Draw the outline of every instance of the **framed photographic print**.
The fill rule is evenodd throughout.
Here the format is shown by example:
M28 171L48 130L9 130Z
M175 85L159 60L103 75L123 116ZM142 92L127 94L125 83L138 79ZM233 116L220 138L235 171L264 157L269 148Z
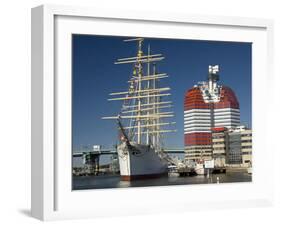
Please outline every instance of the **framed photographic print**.
M272 202L272 179L265 174L272 168L272 153L266 133L267 129L266 120L270 117L271 101L267 101L272 91L267 84L272 78L272 24L271 20L243 18L200 16L163 13L157 14L146 12L130 12L45 5L32 9L32 216L43 220L137 214L203 209L268 205Z

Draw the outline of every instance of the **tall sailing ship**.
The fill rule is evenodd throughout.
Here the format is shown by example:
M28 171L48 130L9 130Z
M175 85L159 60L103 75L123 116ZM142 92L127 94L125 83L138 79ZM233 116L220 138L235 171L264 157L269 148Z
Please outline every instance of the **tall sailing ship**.
M169 156L163 150L163 134L176 131L167 127L176 123L165 121L174 116L173 112L165 110L172 107L172 102L167 99L170 94L170 87L160 87L161 80L169 76L165 73L158 73L156 70L156 62L162 61L164 58L162 54L151 54L149 45L146 54L142 50L144 39L142 38L127 39L123 42L137 42L137 52L136 56L119 59L114 64L132 64L133 70L128 82L128 91L110 93L111 98L107 100L112 101L124 101L120 112L117 116L107 117L103 117L103 119L113 119L117 120L118 126L120 133L120 143L117 147L120 168L120 172L122 180L129 180L150 178L154 178L167 175Z

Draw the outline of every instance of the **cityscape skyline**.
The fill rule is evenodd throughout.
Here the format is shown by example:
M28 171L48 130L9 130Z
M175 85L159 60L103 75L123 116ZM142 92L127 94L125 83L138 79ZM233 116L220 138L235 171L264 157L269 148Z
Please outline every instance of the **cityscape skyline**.
M132 43L124 43L122 37L83 35L73 35L72 49L73 51L73 95L72 119L73 125L73 148L77 149L83 145L91 145L96 144L103 145L108 147L114 145L118 142L117 129L117 124L113 121L105 121L100 118L105 116L118 115L123 102L115 103L108 103L107 99L110 92L127 90L127 81L132 73L132 68L124 65L114 65L113 62L120 57L134 56L136 53L136 46ZM170 147L184 147L184 108L183 103L185 92L192 87L199 81L205 81L208 76L208 65L220 65L220 84L231 87L234 91L240 104L241 124L251 127L251 54L251 43L242 43L211 41L183 40L155 39L147 38L145 41L145 48L149 44L151 48L152 54L162 53L166 59L157 66L159 73L166 73L171 76L165 80L165 85L171 87L172 98L174 105L175 119L177 132L173 134L165 135L166 141L166 145Z

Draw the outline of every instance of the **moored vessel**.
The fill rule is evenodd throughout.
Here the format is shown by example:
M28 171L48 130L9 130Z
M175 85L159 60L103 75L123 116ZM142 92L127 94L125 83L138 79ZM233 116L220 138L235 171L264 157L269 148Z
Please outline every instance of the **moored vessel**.
M204 162L202 161L197 161L195 165L195 171L197 175L206 175L207 173L206 168L205 170Z
M171 95L169 92L170 87L160 87L160 80L169 76L165 73L158 73L156 69L156 62L163 60L162 54L151 54L149 45L146 55L142 49L144 38L135 38L133 39L125 40L125 42L137 42L137 52L136 56L119 59L114 64L133 64L133 70L128 82L129 86L127 91L112 93L109 94L116 97L108 99L109 101L118 100L124 101L120 112L117 116L107 117L103 117L103 119L116 119L118 123L118 127L120 134L120 143L117 147L118 158L119 158L120 173L122 180L129 180L155 178L168 174L168 167L169 157L163 150L163 133L174 132L175 130L166 127L176 123L165 121L165 120L174 116L173 112L165 110L172 107L171 102L165 98Z

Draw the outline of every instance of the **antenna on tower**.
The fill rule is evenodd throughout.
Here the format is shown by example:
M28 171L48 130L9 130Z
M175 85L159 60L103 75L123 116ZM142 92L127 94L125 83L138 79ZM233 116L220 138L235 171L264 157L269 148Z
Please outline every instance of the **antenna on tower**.
M209 74L218 74L219 70L219 65L213 65L215 66L209 65Z
M215 88L216 90L217 85L217 81L219 81L219 65L213 65L215 66L209 65L208 81L209 85L209 91L212 92L213 92Z

